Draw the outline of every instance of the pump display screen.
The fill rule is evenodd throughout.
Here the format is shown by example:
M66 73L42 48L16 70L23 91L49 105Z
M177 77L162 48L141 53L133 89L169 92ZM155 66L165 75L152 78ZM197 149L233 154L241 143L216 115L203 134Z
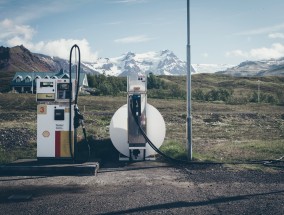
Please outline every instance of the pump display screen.
M40 87L53 87L53 82L40 82Z
M57 99L69 99L71 95L70 92L70 86L69 88L70 84L68 83L58 83L57 86Z
M57 85L59 91L60 90L69 90L69 83L61 83Z

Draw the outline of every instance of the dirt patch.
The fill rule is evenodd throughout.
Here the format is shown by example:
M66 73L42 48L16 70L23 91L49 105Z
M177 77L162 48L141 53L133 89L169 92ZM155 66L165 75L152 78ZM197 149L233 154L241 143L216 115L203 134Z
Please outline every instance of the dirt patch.
M31 140L35 140L36 138L36 133L28 129L22 128L9 128L5 129L0 129L0 145L2 149L2 150L9 151L13 150L18 147L22 147L29 146Z
M36 120L36 114L32 112L7 112L3 113L0 113L0 122L11 121L19 121L17 120L25 121Z

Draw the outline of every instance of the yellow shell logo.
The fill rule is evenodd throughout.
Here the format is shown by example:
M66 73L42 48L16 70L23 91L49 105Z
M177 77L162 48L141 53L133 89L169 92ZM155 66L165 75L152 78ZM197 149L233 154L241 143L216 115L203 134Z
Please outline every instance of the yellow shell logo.
M50 132L49 131L45 131L41 134L45 137L49 137L50 136Z

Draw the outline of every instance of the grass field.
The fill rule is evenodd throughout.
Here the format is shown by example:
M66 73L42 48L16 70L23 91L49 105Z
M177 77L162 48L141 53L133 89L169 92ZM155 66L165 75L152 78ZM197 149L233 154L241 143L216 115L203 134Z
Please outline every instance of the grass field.
M232 105L221 102L198 102L194 101L192 105L193 129L193 160L198 161L241 162L256 160L276 159L284 154L284 110L283 106L264 104L250 103L243 105ZM5 163L20 158L36 158L36 108L35 95L25 94L0 94L0 162ZM82 113L84 113L88 137L92 143L96 156L109 156L116 158L117 155L111 146L109 136L109 123L114 113L118 108L126 103L126 97L79 96L79 106ZM185 158L186 154L186 101L173 99L167 100L149 98L148 102L158 109L165 119L167 132L166 136L162 149L166 153L177 158Z

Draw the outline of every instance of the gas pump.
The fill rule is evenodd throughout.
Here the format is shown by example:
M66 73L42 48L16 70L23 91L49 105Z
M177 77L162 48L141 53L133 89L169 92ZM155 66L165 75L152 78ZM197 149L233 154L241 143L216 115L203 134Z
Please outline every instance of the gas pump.
M119 108L112 117L109 128L110 136L112 143L119 153L119 161L131 161L154 160L159 148L162 144L165 137L166 129L164 120L160 112L153 106L147 103L147 78L143 75L130 75L127 80L127 103Z
M38 105L37 106L37 158L40 159L54 158L59 159L72 159L74 154L74 138L69 141L69 123L71 124L71 130L72 138L74 135L74 127L73 120L69 121L70 115L72 120L74 117L74 106L69 107L69 99L71 98L72 103L74 103L75 88L71 86L75 86L75 80L73 79L70 86L68 79L37 79L37 92L36 97Z
M146 117L146 105L147 103L146 80L145 76L129 76L127 80L128 84L128 131L129 157L132 160L145 160L145 156L146 144L147 142L141 132L140 125L147 134Z
M78 46L75 45L71 48L70 55L69 79L37 79L36 86L37 92L36 96L37 104L37 156L38 160L43 159L70 160L76 160L78 152L77 147L77 128L82 125L85 141L87 141L86 135L86 131L84 126L83 115L81 115L77 104L79 87L80 67L80 51ZM74 75L75 79L72 79L71 68L72 70L71 64L72 52L73 48L77 48L79 55L79 60L75 66L76 70Z

